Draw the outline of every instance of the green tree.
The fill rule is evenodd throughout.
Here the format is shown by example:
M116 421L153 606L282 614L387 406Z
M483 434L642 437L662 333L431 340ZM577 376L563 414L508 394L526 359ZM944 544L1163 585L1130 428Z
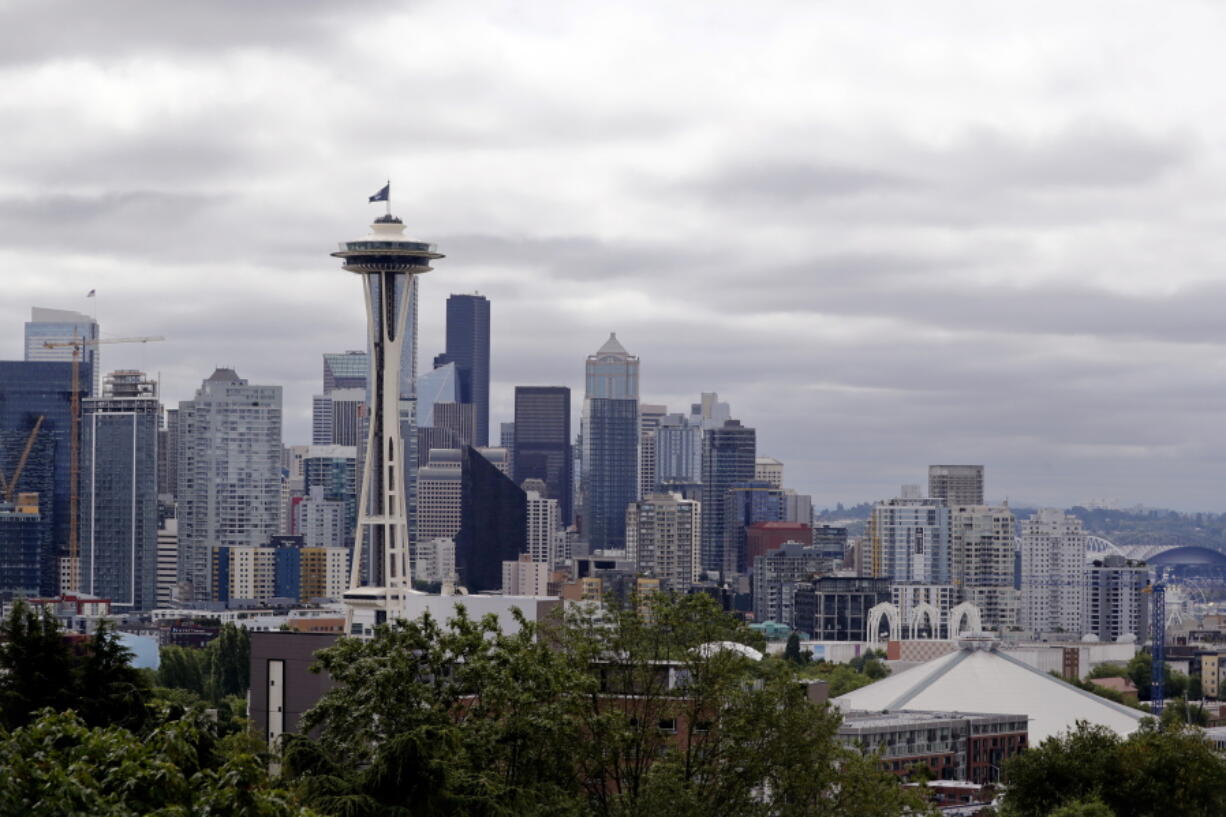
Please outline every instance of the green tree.
M807 657L801 653L800 644L800 638L798 633L794 632L789 635L785 648L784 655L785 660L797 665L808 663Z
M1182 817L1209 817L1226 813L1226 762L1198 732L1175 730L1158 731L1149 723L1125 740L1104 727L1090 726L1082 722L1071 733L1047 739L1040 745L1010 760L1005 767L1005 814L1015 817L1046 817L1059 808L1099 800L1117 817L1146 817L1159 814L1178 814Z
M1100 800L1096 799L1079 800L1068 803L1052 811L1049 817L1116 817L1113 811Z
M74 659L56 621L49 611L38 612L21 600L14 604L10 614L0 625L0 725L12 729L29 722L35 713L45 707L60 710L76 704Z
M87 724L93 726L113 725L139 731L145 722L149 688L146 675L130 666L133 653L121 643L111 626L105 622L100 622L90 642L84 661L77 669L79 689L76 707Z
M176 714L165 708L155 715L155 726L143 736L116 726L90 728L73 712L44 712L34 721L13 731L0 731L0 814L20 814L30 817L56 817L70 814L130 817L153 815L223 814L238 817L309 817L310 813L297 804L290 793L276 788L268 778L266 759L251 753L244 736L238 739L219 739L215 726L199 711Z

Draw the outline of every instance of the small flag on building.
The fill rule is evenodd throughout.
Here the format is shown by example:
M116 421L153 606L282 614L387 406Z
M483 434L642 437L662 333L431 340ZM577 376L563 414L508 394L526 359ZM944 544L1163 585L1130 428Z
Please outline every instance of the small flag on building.
M96 296L96 291L95 289L91 289L88 293L86 297L88 298L92 298Z
M388 201L390 197L390 180L383 188L369 198L370 202Z

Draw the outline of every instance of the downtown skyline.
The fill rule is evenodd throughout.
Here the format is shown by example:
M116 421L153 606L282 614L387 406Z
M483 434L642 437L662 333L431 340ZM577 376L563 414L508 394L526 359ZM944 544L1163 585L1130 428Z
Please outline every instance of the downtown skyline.
M0 310L0 359L21 359L21 326L34 306L97 312L104 336L166 335L167 343L110 350L103 366L160 373L166 405L185 400L218 364L285 389L285 443L307 442L320 353L361 348L365 322L358 285L325 255L381 211L364 200L390 174L394 207L412 236L439 244L449 263L421 280L419 372L443 349L443 304L449 294L479 291L492 301L491 426L512 419L514 386L560 385L582 394L583 361L613 330L642 361L642 400L684 412L702 391L716 391L758 435L758 453L785 461L786 484L824 506L892 497L933 462L985 463L988 499L1064 506L1100 498L1187 510L1221 510L1226 323L1220 320L1221 123L1207 116L1221 91L1179 83L1220 60L1187 45L1221 16L1207 7L1188 7L1151 20L1136 11L1060 18L1053 3L954 20L954 6L938 3L930 21L891 31L881 11L784 9L737 13L691 7L657 12L656 27L631 27L634 12L554 9L554 17L373 5L366 20L332 20L323 6L307 4L273 42L254 27L192 30L192 19L83 20L92 43L63 30L45 44L9 41L0 116L15 143L0 196L0 254L8 285ZM714 53L737 40L732 31L770 43L775 59L724 66ZM439 36L411 53L382 48L423 26ZM394 88L421 101L421 110L386 112L380 97ZM0 13L16 33L30 4ZM1180 54L1160 32L1181 28ZM634 59L619 62L608 29Z

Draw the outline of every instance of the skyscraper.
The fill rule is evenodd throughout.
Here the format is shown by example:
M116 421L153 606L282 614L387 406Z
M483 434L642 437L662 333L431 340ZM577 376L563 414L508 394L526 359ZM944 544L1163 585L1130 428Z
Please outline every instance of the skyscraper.
M562 527L570 525L573 519L572 492L572 463L570 390L566 387L542 386L520 386L515 389L515 412L512 474L518 485L529 479L539 479L545 483L545 498L556 499Z
M591 549L620 549L625 547L626 507L637 498L638 485L639 407L639 359L629 354L618 341L614 333L586 362L586 389L582 417L582 532Z
M364 351L347 351L343 353L324 353L323 358L323 372L322 377L323 393L328 394L339 389L363 389L367 387L369 371L369 354Z
M190 598L209 601L212 597L212 549L217 546L256 546L265 544L278 533L281 513L282 387L251 384L231 369L219 368L202 383L193 400L179 403L179 580L190 584Z
M870 517L868 534L870 543L872 576L889 577L894 583L947 584L950 580L950 510L941 500L900 497L876 504Z
M517 561L527 550L527 506L525 492L513 483L498 466L472 447L465 446L461 455L461 520L459 530L455 537L456 555L456 570L463 585L472 593L501 589L502 584L502 562Z
M702 468L703 498L702 531L702 565L704 570L715 571L728 575L738 572L738 554L726 548L725 535L726 524L724 515L728 490L736 483L752 482L755 473L756 451L756 429L743 426L738 420L726 420L720 427L707 429L703 436Z
M416 440L413 405L416 370L416 276L431 271L431 262L442 257L431 244L405 238L403 221L390 214L390 186L380 191L381 200L389 201L388 213L376 219L369 235L344 243L334 256L343 259L343 269L362 276L368 317L368 348L372 356L368 385L370 398L359 508L358 533L350 579L351 591L345 594L351 615L357 607L373 614L370 621L360 622L363 627L400 610L411 585L409 554L409 493L414 470L413 451ZM359 589L364 575L370 589Z
M138 371L116 371L107 376L101 396L82 400L81 448L80 531L80 590L112 601L113 607L135 611L153 609L156 605L158 503L157 492L157 465L158 419L161 411L156 384Z
M1082 628L1085 581L1086 534L1079 519L1055 509L1042 509L1022 522L1021 551L1021 596L1020 625L1024 630L1036 633L1060 631L1077 634Z
M666 588L683 593L698 579L700 571L701 503L668 494L654 494L629 505L626 511L627 541L627 559L634 563L638 572L659 579Z
M666 405L641 403L639 408L640 428L639 461L639 484L637 497L641 498L649 496L658 491L657 472L657 432L663 419L668 414Z
M0 362L0 472L6 477L0 500L8 509L0 539L0 594L53 595L58 589L58 556L67 553L71 523L71 422L72 368L70 363L42 361L26 362ZM87 392L91 376L88 364L80 365L78 388L81 393ZM21 456L28 445L29 456Z
M86 340L99 340L99 324L90 316L75 311L32 307L31 320L25 324L25 350L24 359L29 362L40 361L72 361L74 349L67 347L47 348L44 344L51 342L63 343L77 339ZM95 345L82 345L80 352L80 363L89 365L93 377L85 382L89 384L88 395L99 394L101 372L99 347Z
M446 314L446 351L435 359L436 367L449 362L455 364L460 390L460 402L474 405L474 444L477 448L489 446L490 325L490 301L479 294L453 294L447 299Z
M737 573L748 573L757 553L749 553L747 549L747 531L749 527L759 523L781 522L786 519L787 496L782 489L773 487L768 482L752 480L729 486L724 498L724 542L723 546L729 563ZM811 540L811 533L807 525L802 530ZM811 542L799 539L794 539L807 545Z
M976 605L980 610L982 623L988 630L999 630L1016 626L1018 621L1019 593L1014 587L1015 517L1008 507L972 505L951 507L951 581L960 591L960 598Z
M1139 643L1149 638L1144 590L1149 581L1149 569L1144 562L1137 562L1116 554L1110 554L1087 565L1082 633L1092 633L1104 642L1116 642L1120 637L1130 634L1136 637Z
M930 498L942 500L950 507L961 506L978 506L984 504L984 467L980 465L929 465L929 485L928 494Z
M560 532L558 504L557 500L543 496L537 490L526 490L527 523L526 530L528 553L533 561L543 563L552 568L559 558L559 536ZM534 482L538 487L542 484L539 480Z

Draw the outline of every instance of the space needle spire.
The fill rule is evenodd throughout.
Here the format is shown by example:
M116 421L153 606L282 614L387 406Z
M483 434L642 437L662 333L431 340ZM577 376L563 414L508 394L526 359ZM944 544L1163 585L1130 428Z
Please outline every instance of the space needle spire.
M430 262L443 257L433 245L406 237L404 223L390 212L390 182L370 198L370 202L388 202L387 213L376 218L367 236L340 244L340 249L332 255L343 260L342 269L362 276L368 322L368 347L370 351L367 446L359 498L357 525L349 588L345 595L348 630L355 631L354 616L358 610L373 611L374 615L362 615L362 626L403 616L405 597L412 593L407 500L409 470L402 430L402 402L405 365L415 360L415 302L416 277L431 270Z

